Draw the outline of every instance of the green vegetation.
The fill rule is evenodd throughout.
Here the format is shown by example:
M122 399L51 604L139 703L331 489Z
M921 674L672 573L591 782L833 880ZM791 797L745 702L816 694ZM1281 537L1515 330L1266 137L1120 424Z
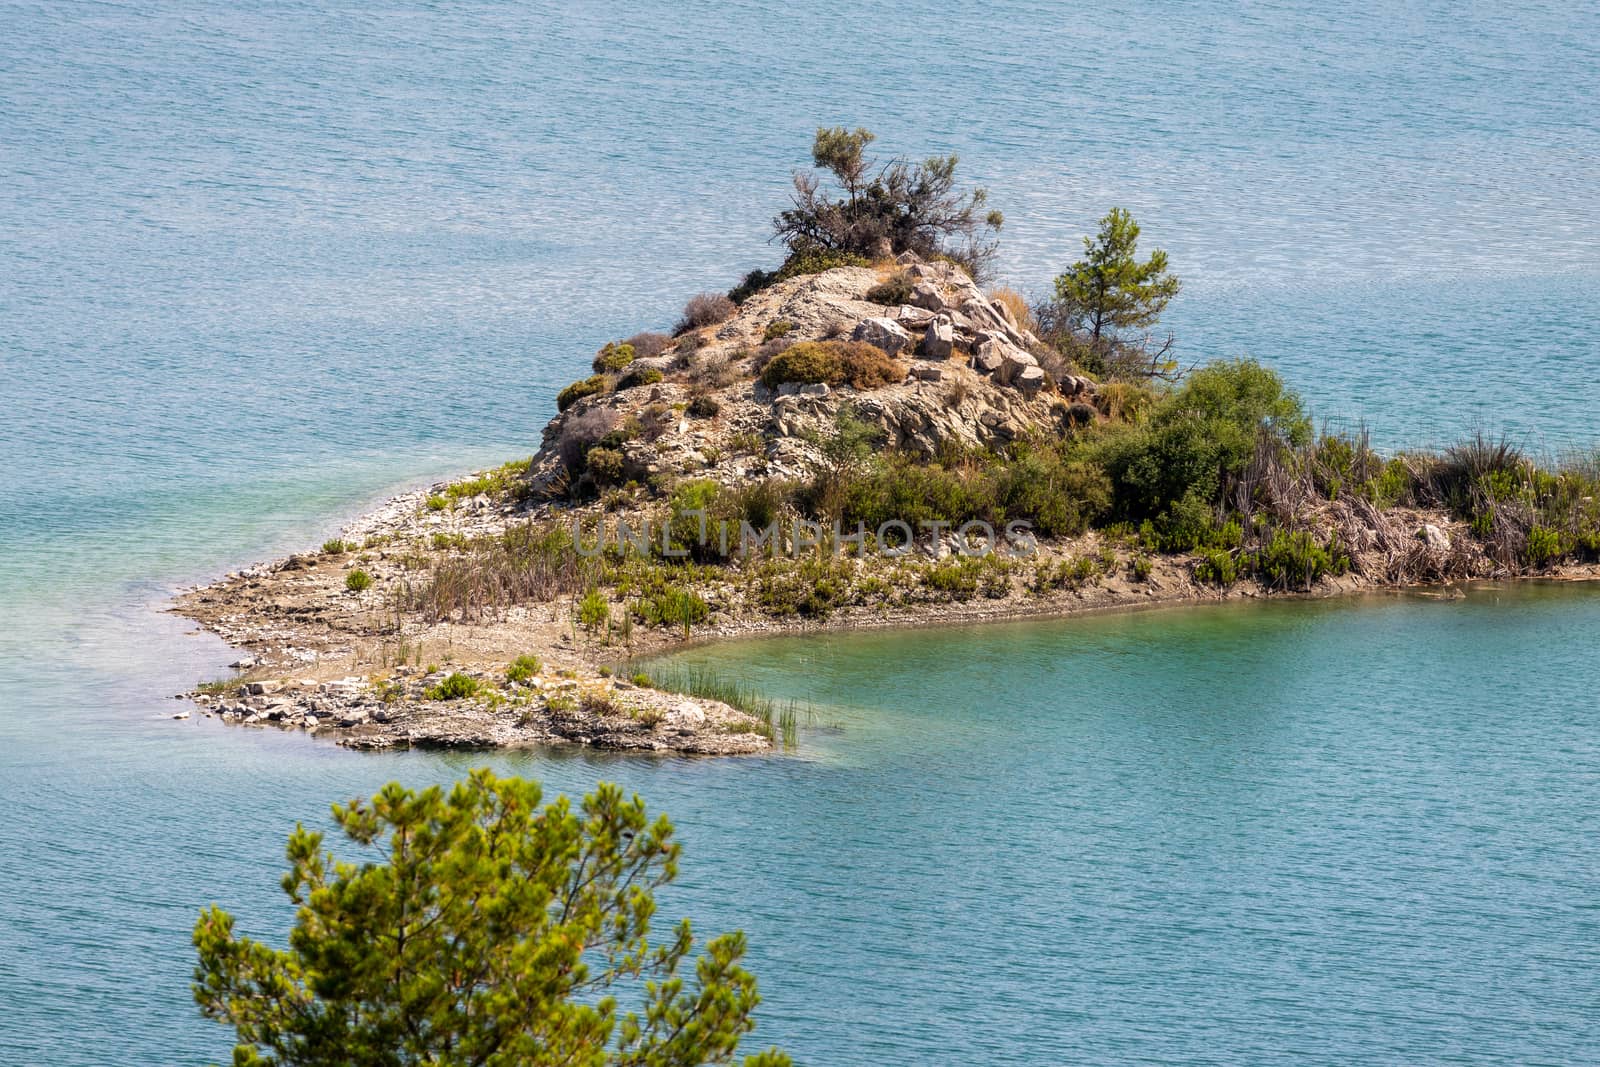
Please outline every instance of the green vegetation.
M785 383L820 383L835 385L847 383L858 389L869 389L899 381L905 374L904 368L881 349L866 342L834 341L804 342L786 348L767 363L761 373L761 381L771 389Z
M509 682L516 684L525 684L532 680L542 669L542 662L536 655L524 654L513 660L508 666L506 672L506 677Z
M788 320L781 319L770 322L763 331L763 341L772 341L785 336L794 329L794 324Z
M625 343L619 344L612 342L603 346L593 361L592 368L596 374L616 373L621 371L635 360L635 350L632 344Z
M447 485L441 495L450 503L483 495L493 498L521 495L524 478L532 463L532 457L508 462L479 476Z
M592 633L605 626L610 620L610 606L606 596L597 589L590 589L580 601L577 607L577 613L579 621L583 627Z
M712 939L697 959L688 921L652 944L653 892L676 877L682 850L666 817L650 818L642 801L604 783L575 809L564 797L544 806L538 784L477 770L447 794L437 787L414 793L393 782L370 801L334 806L333 817L362 862L340 862L323 847L323 835L298 827L289 839L284 890L298 910L284 949L238 936L232 915L214 906L202 912L195 926L195 997L203 1015L236 1029L235 1064L512 1065L555 1063L658 1065L729 1063L753 1025L757 981L740 966L746 943L739 932ZM777 1067L790 1061L776 1050L745 1058L746 1067ZM642 1010L618 1015L616 993L642 995Z
M907 271L896 271L885 281L874 286L866 292L865 296L868 301L888 306L908 304L915 282Z
M363 569L357 568L347 573L344 583L347 590L358 593L364 591L372 586L374 581L370 574Z
M321 549L324 554L331 555L341 555L358 547L353 544L340 539L331 539L324 542Z
M828 191L814 174L796 173L792 206L774 218L774 233L794 253L813 250L875 258L911 251L927 259L943 256L957 261L978 281L996 250L993 236L1004 223L999 211L984 211L987 195L982 188L963 193L955 188L956 155L930 157L919 164L899 157L881 165L866 156L866 149L876 138L869 130L819 127L812 148L813 166L833 179L838 191Z
M426 699L437 701L447 701L474 697L481 691L481 683L470 676L453 671L450 675L424 692Z
M1143 263L1136 257L1140 228L1127 211L1116 207L1100 220L1098 235L1084 238L1084 256L1055 279L1052 298L1037 308L1044 338L1084 368L1094 373L1135 377L1172 375L1178 368L1170 358L1171 339L1152 350L1136 332L1150 328L1180 288L1180 280L1169 272L1166 252L1156 249Z
M702 699L720 702L755 718L761 725L760 731L770 739L773 735L773 724L787 711L792 720L794 712L792 704L784 709L747 684L720 674L711 668L698 665L685 666L667 665L646 668L638 672L646 675L652 688Z
M559 392L557 396L558 411L564 411L579 400L591 396L608 392L611 386L610 380L604 374L596 374L586 379L570 384Z

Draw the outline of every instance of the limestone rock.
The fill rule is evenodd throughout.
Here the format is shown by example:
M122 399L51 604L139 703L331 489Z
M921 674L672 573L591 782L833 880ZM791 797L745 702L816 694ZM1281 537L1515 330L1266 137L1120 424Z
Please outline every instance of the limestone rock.
M915 284L908 302L914 306L937 312L945 307L945 302L938 288L931 283L925 281Z
M1036 395L1041 390L1045 383L1045 377L1042 369L1035 364L1028 366L1024 366L1016 375L1011 384L1030 398Z
M921 363L912 367L911 375L918 380L930 382L936 382L942 380L943 374L943 368L935 364Z
M1437 525L1429 523L1423 525L1419 530L1417 536L1431 548L1442 549L1449 549L1451 543L1448 534Z
M852 334L852 339L872 344L891 355L899 353L910 341L910 335L906 329L893 319L876 317L864 320L857 325Z
M928 359L948 359L953 354L955 345L954 336L954 325L949 318L941 316L932 320L928 326L921 345L921 354Z

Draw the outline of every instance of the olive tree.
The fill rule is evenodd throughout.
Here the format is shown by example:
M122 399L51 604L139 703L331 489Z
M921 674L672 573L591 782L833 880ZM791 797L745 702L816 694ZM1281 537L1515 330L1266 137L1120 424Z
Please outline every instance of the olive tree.
M731 1063L758 1001L755 978L739 965L746 943L739 932L717 937L693 963L693 980L679 976L695 942L686 920L661 944L650 941L655 889L675 877L680 851L666 817L649 818L643 803L604 783L575 810L564 797L542 807L538 784L477 769L447 795L438 786L415 793L393 782L369 801L334 807L334 819L350 842L385 854L359 863L338 861L323 849L323 835L298 826L288 841L289 870L281 884L298 909L286 950L236 935L233 916L214 906L201 913L193 935L199 957L194 994L203 1014L236 1029L235 1065L406 1067L410 1065L691 1065ZM620 1014L614 993L622 989L641 996L642 1010ZM790 1060L771 1050L745 1059L745 1064L772 1067Z

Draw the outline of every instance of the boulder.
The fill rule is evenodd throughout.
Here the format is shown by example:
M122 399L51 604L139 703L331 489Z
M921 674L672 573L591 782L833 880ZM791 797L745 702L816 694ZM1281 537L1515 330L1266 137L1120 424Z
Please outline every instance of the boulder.
M935 364L921 363L913 366L910 373L915 378L922 381L935 382L942 380L943 374L943 368Z
M810 383L799 386L798 395L812 397L825 397L829 395L830 391L829 385L825 383Z
M925 308L914 307L909 305L900 305L893 313L894 320L901 325L909 329L923 329L936 317L936 313Z
M931 283L924 281L914 285L909 301L911 305L934 311L939 311L945 307L945 302L938 288Z
M928 359L949 359L954 352L955 343L954 336L954 324L949 318L941 316L934 319L928 326L921 345L921 354Z
M1448 534L1437 525L1429 523L1423 525L1419 530L1417 536L1431 548L1442 549L1449 549L1451 543Z
M993 340L985 339L979 341L975 346L971 364L974 370L982 374L994 374L999 371L1004 361L1003 354L1000 344Z
M1036 360L1031 354L1008 344L999 345L1001 355L1001 363L996 376L1002 384L1013 385L1025 370L1040 370ZM1042 370L1038 378L1042 383Z
M1038 394L1045 384L1045 376L1043 370L1035 364L1023 367L1015 376L1010 384L1030 398Z
M853 340L866 342L874 345L892 356L898 353L910 342L910 333L896 321L886 318L876 317L864 320L856 325L851 335Z

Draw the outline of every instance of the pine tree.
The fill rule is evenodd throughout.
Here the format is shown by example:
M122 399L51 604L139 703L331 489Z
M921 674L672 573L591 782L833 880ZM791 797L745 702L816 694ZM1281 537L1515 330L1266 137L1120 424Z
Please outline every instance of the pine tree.
M663 944L650 943L655 888L675 877L680 849L664 816L649 820L643 803L604 783L574 811L564 797L542 808L538 784L477 769L446 796L437 786L416 794L393 782L370 801L334 807L334 817L350 842L385 849L388 862L340 863L322 849L322 835L298 827L289 840L284 889L299 908L286 951L234 935L234 917L214 906L201 914L193 937L199 956L194 993L204 1015L236 1028L235 1065L382 1067L569 1064L654 1066L731 1063L759 1000L755 978L738 965L746 946L741 933L709 941L688 984L677 973L694 945L687 920ZM612 987L639 991L643 1013L619 1014ZM782 1067L789 1057L773 1050L745 1059L746 1067Z
M1099 350L1105 342L1115 342L1120 331L1141 329L1153 324L1180 287L1179 279L1168 273L1167 253L1157 248L1143 264L1137 261L1137 244L1140 228L1127 211L1114 207L1100 222L1096 238L1084 237L1085 257L1054 280L1056 312L1061 323L1086 335L1092 349Z

